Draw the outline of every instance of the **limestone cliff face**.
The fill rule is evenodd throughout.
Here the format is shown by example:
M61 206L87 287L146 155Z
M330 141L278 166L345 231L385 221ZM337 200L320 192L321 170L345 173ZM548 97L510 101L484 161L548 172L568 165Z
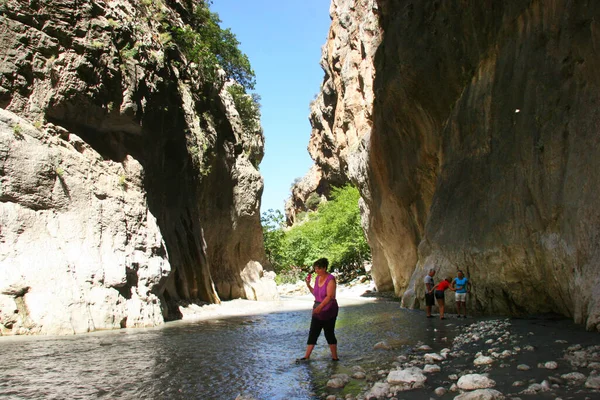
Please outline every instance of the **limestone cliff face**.
M340 187L351 181L362 186L364 191L368 190L364 179L365 155L365 145L362 141L368 142L372 126L373 83L375 74L373 62L375 54L381 39L378 15L378 6L375 0L332 0L330 8L330 15L332 22L327 41L322 49L321 65L325 74L320 93L310 107L311 112L309 117L312 129L308 150L315 163L307 175L292 188L291 196L286 205L286 215L289 223L295 222L295 213L306 210L306 201L313 192L328 198L332 186Z
M189 2L81 1L75 7L72 1L35 2L10 0L1 4L0 27L0 328L3 334L63 334L124 327L153 326L180 317L178 303L195 301L214 302L230 298L269 299L276 297L275 283L262 270L264 254L259 216L262 179L256 168L263 155L263 132L244 129L224 79L216 84L208 83L158 28L163 22L180 27L189 17Z
M382 38L374 58L375 79L373 83L372 130L364 135L356 153L361 168L346 170L343 151L335 151L335 162L326 157L353 138L358 128L341 125L338 137L328 135L336 129L316 129L310 143L319 143L315 161L323 170L339 164L339 172L358 183L364 200L364 222L373 253L373 274L379 290L394 290L408 307L422 307L423 277L431 266L438 270L438 279L463 268L474 284L469 307L473 312L521 314L550 311L560 312L591 329L600 329L600 264L598 188L600 184L598 138L600 78L599 31L600 4L562 1L393 1L376 1ZM350 18L357 22L363 20L357 4ZM348 72L336 71L342 81ZM349 139L339 139L347 131Z

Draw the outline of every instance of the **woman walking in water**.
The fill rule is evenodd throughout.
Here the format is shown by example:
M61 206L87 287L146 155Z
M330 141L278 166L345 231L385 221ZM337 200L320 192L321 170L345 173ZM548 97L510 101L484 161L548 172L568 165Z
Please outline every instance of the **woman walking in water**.
M303 361L308 360L316 344L322 329L324 332L326 340L329 345L333 361L339 361L337 353L337 340L334 333L336 320L339 308L336 299L336 284L335 277L327 272L329 263L327 258L321 258L314 262L313 266L316 276L314 288L311 285L311 274L307 275L306 282L308 288L315 298L305 356L296 361Z

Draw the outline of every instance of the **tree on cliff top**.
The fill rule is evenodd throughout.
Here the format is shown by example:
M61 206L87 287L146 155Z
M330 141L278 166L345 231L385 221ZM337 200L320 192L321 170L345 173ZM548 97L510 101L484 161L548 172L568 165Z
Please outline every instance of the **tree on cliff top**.
M205 76L212 80L216 78L216 72L219 67L224 70L227 78L235 80L246 90L253 90L255 86L255 75L248 58L239 48L240 43L233 32L229 29L222 29L220 25L221 21L217 13L211 12L209 8L212 1L192 2L193 12L189 24L182 27L172 27L173 38L181 50L187 57L189 62L193 62L200 65Z

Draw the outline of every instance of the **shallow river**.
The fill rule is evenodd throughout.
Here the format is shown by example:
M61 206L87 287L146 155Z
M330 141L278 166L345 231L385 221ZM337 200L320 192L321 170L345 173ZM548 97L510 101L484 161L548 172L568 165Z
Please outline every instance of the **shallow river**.
M341 391L326 388L327 379L334 373L350 373L355 364L371 370L387 367L398 355L420 341L431 345L434 351L451 346L452 340L462 326L473 321L426 319L422 312L401 309L396 301L372 301L362 304L340 298L340 312L336 329L341 362L332 362L322 335L309 363L296 364L294 359L303 356L310 317L309 309L190 322L174 322L160 328L131 330L66 337L1 338L0 343L0 398L17 399L234 399L240 394L250 395L257 399L317 399L323 392L336 393L342 398L346 393L358 394L366 383L354 380ZM382 341L389 343L395 350L374 350L374 345Z

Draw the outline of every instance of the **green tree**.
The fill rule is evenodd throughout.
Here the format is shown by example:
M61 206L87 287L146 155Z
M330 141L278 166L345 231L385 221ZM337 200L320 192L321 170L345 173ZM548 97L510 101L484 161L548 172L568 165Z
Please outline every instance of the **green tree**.
M360 224L360 214L358 203L360 196L357 189L349 185L342 188L333 188L331 200L320 204L315 212L309 212L307 220L295 225L285 233L281 251L284 266L282 270L294 266L310 266L313 261L321 257L327 257L330 261L331 267L345 273L350 273L354 271L362 271L363 262L370 259L370 251Z
M283 245L283 251L284 261L287 266L296 266L307 269L311 266L313 261L321 257L321 249L317 230L318 226L314 223L311 223L310 220L294 226L286 233Z
M239 48L240 43L230 29L222 29L220 25L221 21L217 13L211 12L209 8L211 1L205 0L195 4L190 24L183 27L171 27L173 39L180 49L187 57L189 62L193 62L200 65L205 76L214 81L219 66L224 70L227 78L234 80L248 90L253 90L255 86L255 75L248 58Z
M361 269L363 261L370 259L370 249L366 241L360 222L360 211L358 205L360 195L355 187L348 185L342 188L333 188L332 193L332 200L319 205L316 221L319 227L320 238L325 256L329 258L332 266L342 271L348 271L352 269Z
M285 234L283 229L285 220L283 214L278 210L269 209L268 211L262 213L261 219L261 223L263 230L263 236L267 260L271 263L276 273L278 273L282 270L283 264L283 260L282 247Z

